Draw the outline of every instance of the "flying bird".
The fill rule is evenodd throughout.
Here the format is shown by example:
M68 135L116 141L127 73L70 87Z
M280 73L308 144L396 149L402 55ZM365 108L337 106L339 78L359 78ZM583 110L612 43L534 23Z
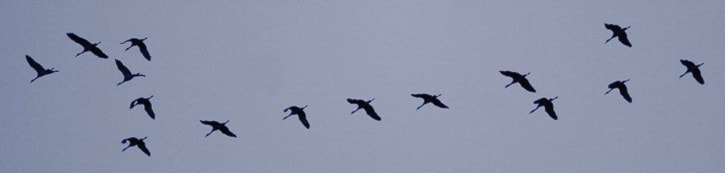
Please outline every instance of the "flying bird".
M117 86L125 82L129 81L135 77L139 76L144 77L145 77L145 75L140 73L132 74L129 69L125 66L123 64L120 60L116 59L116 64L118 68L122 73L124 77L124 79L123 81L118 83Z
M618 37L619 41L623 44L629 47L633 47L632 46L627 37L626 30L631 27L630 26L624 27L626 28L621 28L620 26L613 24L609 24L605 23L605 28L611 30L613 33L611 37L605 41L605 44L615 37Z
M55 68L46 69L41 65L38 63L31 57L27 55L26 54L26 59L30 66L37 72L37 76L29 82L31 83L40 77L50 74L54 73L55 72L60 72L54 69Z
M545 108L546 113L552 118L555 120L559 119L554 111L554 109L552 101L558 98L558 96L551 99L550 99L543 97L534 101L533 103L536 104L538 104L536 108L531 111L530 110L530 114L537 110L539 107L544 106Z
M696 65L692 62L688 60L681 59L680 61L685 67L686 65L687 70L686 72L679 76L681 78L688 73L690 73L691 72L696 81L701 84L704 85L704 80L699 69L699 67L703 65L705 63L701 63L697 65Z
M605 91L605 95L609 93L614 89L619 89L620 93L624 98L624 99L630 103L632 102L632 99L629 94L627 88L625 84L625 82L629 81L629 79L622 81L615 81L608 85L609 90L606 93Z
M134 137L130 137L123 140L122 141L123 144L129 142L129 145L123 149L122 148L122 152L129 148L129 147L136 146L141 150L148 156L150 157L150 153L146 146L144 141L142 141L148 138L146 137L139 139Z
M94 54L100 58L108 58L108 56L100 50L100 49L96 46L102 42L93 43L93 44L83 38L78 36L73 33L67 33L67 36L74 41L82 46L83 46L83 51L77 54L76 57L88 51L90 51Z
M134 108L135 106L140 104L143 105L145 110L149 116L153 119L155 119L155 114L152 109L152 106L150 100L153 96L153 95L147 98L142 97L138 98L131 102L130 109Z
M220 123L216 121L208 121L200 120L201 123L207 125L212 126L213 129L208 133L204 136L207 137L213 132L217 130L230 137L235 137L236 139L236 135L230 131L226 125L229 121L230 120L225 121L224 123Z
M131 42L131 45L127 48L124 50L127 51L132 47L134 46L138 46L138 47L143 56L149 61L151 60L151 57L144 42L142 42L148 38L146 37L142 39L135 38L131 38L125 41L120 43L120 44L124 44L127 42Z
M423 93L419 94L411 94L411 96L419 98L422 98L424 102L419 107L418 106L416 110L418 110L423 106L428 103L432 103L437 106L441 108L449 108L449 107L443 104L437 97L441 96L441 94L436 95L432 95Z
M519 83L521 87L522 87L528 91L535 93L536 91L526 78L526 76L530 74L530 72L523 75L520 74L516 72L508 71L500 71L500 73L513 79L513 81L505 86L505 88L506 88L516 83Z
M306 115L304 111L302 110L304 109L308 106L306 105L303 107L291 106L285 109L284 108L284 112L290 111L290 114L284 117L283 120L284 120L290 117L291 116L296 114L303 125L308 129L310 128L310 126L307 119L306 120Z
M364 109L367 114L372 118L378 121L382 120L381 119L374 109L370 104L373 100L376 100L374 98L368 101L358 99L354 99L348 98L347 101L348 102L351 104L356 104L359 106L355 110L350 113L353 114L357 111L361 109Z

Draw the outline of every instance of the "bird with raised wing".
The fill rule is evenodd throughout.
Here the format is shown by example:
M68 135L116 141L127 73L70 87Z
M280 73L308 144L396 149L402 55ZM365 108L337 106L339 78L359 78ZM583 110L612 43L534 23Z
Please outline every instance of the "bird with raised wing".
M151 57L147 49L147 47L143 41L147 39L147 37L146 37L142 39L135 38L131 38L125 41L120 43L120 44L124 44L128 42L131 42L131 45L127 48L124 50L127 51L132 47L135 46L137 46L144 57L146 59L149 61L151 60Z
M680 61L685 67L686 65L687 70L686 72L679 76L679 78L681 78L688 73L692 73L693 78L694 77L696 81L702 85L705 83L700 70L699 67L703 65L705 63L701 63L697 65L696 65L692 62L688 60L681 59Z
M620 26L613 24L609 24L605 23L605 28L612 31L613 33L611 37L605 41L605 44L609 42L612 39L616 37L618 37L619 41L623 44L629 47L633 47L628 39L625 31L631 26L624 27L626 28L621 28Z
M148 137L144 137L140 139L133 137L128 137L130 138L123 139L122 142L124 144L128 142L129 143L128 146L123 149L122 148L122 152L129 148L129 147L136 146L141 150L148 156L150 157L150 152L147 148L144 141Z
M449 108L449 107L441 102L437 97L441 96L441 94L436 95L432 95L424 93L420 93L422 94L411 94L411 96L423 99L424 102L419 106L415 109L418 110L422 107L428 103L432 103L437 106L441 108Z
M225 121L224 123L220 123L216 121L208 121L200 120L201 123L207 125L211 126L213 128L210 132L205 135L205 137L207 137L212 133L217 130L218 130L222 133L230 137L237 137L235 134L230 131L226 125L229 121L230 120Z
M516 72L508 71L500 71L500 73L513 79L513 81L505 86L505 88L506 88L516 83L519 83L521 87L528 91L535 93L536 91L530 83L526 78L530 73L530 72L523 75L520 74Z
M140 73L132 74L128 68L124 65L123 64L120 60L116 59L115 61L116 61L117 68L120 70L124 77L123 81L118 83L117 86L125 82L129 81L135 77L141 76L139 77L145 77L145 75Z
M627 80L619 81L612 82L612 83L608 85L609 90L606 93L605 91L605 95L609 93L614 89L618 89L625 100L630 103L632 102L632 99L628 92L628 90L625 84L625 82L628 82L629 80L628 78Z
M359 106L355 110L350 113L353 114L357 111L361 109L364 109L367 114L372 118L375 120L380 121L381 119L381 117L376 113L374 109L370 104L371 102L375 100L374 98L370 100L366 101L365 100L348 98L347 101L348 102L351 104L356 104Z
M141 97L140 97L136 99L133 101L132 102L129 109L131 109L135 107L137 105L143 105L145 110L149 116L153 119L155 119L155 114L153 110L152 111L152 106L150 100L152 97L153 99L153 95L147 98Z
M77 54L76 53L76 57L86 52L90 51L98 57L101 58L108 58L108 56L100 50L100 49L96 46L102 42L92 43L91 43L85 39L76 35L73 33L67 33L67 35L70 39L84 47L83 48L83 51Z
M54 69L55 68L46 69L41 65L38 63L31 57L27 55L26 54L26 59L30 66L37 72L37 76L29 82L31 83L35 81L37 79L43 76L57 72L60 72Z
M554 109L552 101L553 101L558 98L558 96L551 99L550 99L543 97L532 102L538 106L534 109L530 111L530 114L537 110L538 108L543 106L545 107L545 111L549 116L555 120L559 119L554 111Z
M293 115L297 115L301 123L308 129L310 128L310 125L306 117L306 112L305 114L304 109L308 106L306 105L302 107L293 106L287 107L289 108L284 109L284 112L290 111L290 114L282 118L284 119L281 120L284 120L288 118Z

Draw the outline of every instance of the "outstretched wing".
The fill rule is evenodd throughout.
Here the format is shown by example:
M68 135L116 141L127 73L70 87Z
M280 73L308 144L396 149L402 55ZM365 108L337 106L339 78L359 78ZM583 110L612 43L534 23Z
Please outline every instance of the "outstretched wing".
M152 105L151 105L150 101L145 101L147 102L143 102L143 103L145 110L149 116L153 119L155 119L155 114L152 109Z
M519 81L519 83L522 87L528 91L533 92L535 93L536 91L526 78L521 78L523 79Z
M501 74L506 76L514 78L512 77L516 76L521 75L515 72L509 71L500 71Z
M138 45L139 49L143 56L149 61L151 60L151 57L147 49L146 45L142 42L139 44Z
M29 64L37 73L41 73L45 71L45 69L38 63L33 59L30 56L26 55L26 59Z
M432 99L432 103L437 106L441 108L450 108L444 104L439 100L438 99L434 99L433 101Z
M141 141L137 144L137 145L139 149L143 151L146 155L150 157L150 152L145 145L145 143Z
M617 25L613 24L609 24L605 23L604 26L605 24L605 28L613 31L617 30L621 30L621 27Z
M132 76L132 75L129 69L125 66L124 66L120 60L116 59L116 63L117 67L122 73L124 76L124 77L128 76Z
M423 98L429 95L427 94L411 94L411 96L419 98Z
M93 46L90 50L91 52L100 58L104 58L105 59L109 57L98 48L99 47Z
M624 98L627 101L631 103L632 101L632 99L628 92L627 86L623 85L619 88L620 93Z
M201 123L206 125L210 125L210 126L213 124L211 123L213 122L209 121L200 120Z
M555 120L559 119L558 118L555 112L554 111L553 104L550 104L545 106L545 110L550 117Z
M632 46L630 42L627 37L627 34L623 32L622 31L621 35L618 36L619 41L623 44L629 47L633 47Z
M693 76L697 81L699 83L704 85L704 80L699 69L695 66L692 71L691 70Z
M306 114L304 112L300 112L302 113L298 114L299 119L304 126L308 129L310 128L310 125L307 119L306 118Z
M85 47L88 46L93 45L85 39L78 36L73 33L67 33L67 36L75 42Z
M224 134L231 137L236 137L234 138L238 137L233 133L225 126L224 126L219 129L223 134Z
M382 120L381 119L381 117L377 114L372 106L368 105L366 106L363 107L363 108L370 117L378 121Z

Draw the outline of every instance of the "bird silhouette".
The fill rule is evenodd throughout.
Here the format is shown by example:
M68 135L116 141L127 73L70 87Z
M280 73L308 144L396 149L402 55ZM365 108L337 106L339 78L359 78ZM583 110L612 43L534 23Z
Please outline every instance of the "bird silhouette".
M348 102L351 104L356 104L359 106L355 110L350 113L353 114L357 111L361 109L364 109L367 114L372 118L375 120L380 121L381 119L374 109L370 104L371 102L375 100L374 98L368 101L361 100L359 99L354 99L348 98L347 101Z
M236 135L230 131L226 125L229 121L230 120L225 121L224 123L220 123L216 121L208 121L200 120L201 123L207 125L212 126L213 129L208 133L204 136L207 137L213 132L217 130L221 131L224 134L230 137L235 137L236 139Z
M699 67L703 65L705 63L701 63L697 65L696 65L692 62L688 60L681 59L680 61L685 67L686 65L687 70L686 72L679 76L681 78L688 73L690 73L691 72L696 81L702 85L704 85L704 80L699 69Z
M93 43L93 44L83 38L78 36L73 33L67 33L67 36L75 42L83 46L83 51L77 54L76 57L88 51L90 51L94 54L100 58L108 58L108 56L100 50L100 49L96 46L102 42Z
M609 24L605 23L605 28L611 30L613 33L611 37L605 41L605 44L615 37L618 37L619 41L623 44L629 47L633 47L628 39L625 31L631 26L624 27L626 28L621 28L620 26L613 24Z
M436 95L432 95L424 93L420 93L422 94L411 94L411 96L419 98L422 98L424 102L419 107L418 106L416 110L418 110L423 106L428 103L432 103L437 106L441 108L449 108L449 107L443 104L437 97L441 96L441 94Z
M143 105L145 110L149 116L153 119L155 119L155 114L153 110L152 111L152 106L150 100L152 97L153 99L153 94L151 97L145 98L142 97L138 98L131 102L130 109L134 108L135 106L140 104Z
M121 71L124 77L124 79L123 81L118 83L117 86L125 82L129 81L135 77L139 76L144 77L145 77L145 75L140 73L132 74L129 69L125 66L123 64L120 60L116 59L115 61L116 61L117 68Z
M127 48L124 50L126 51L130 49L130 48L134 46L138 46L140 51L145 58L146 59L149 61L151 60L151 57L144 42L142 42L148 38L146 37L142 39L135 38L131 38L125 41L120 43L120 44L124 44L127 42L131 42L131 45Z
M284 117L283 120L284 120L290 117L291 116L296 114L303 125L308 129L310 128L310 125L307 119L306 120L306 115L303 109L304 109L308 106L306 105L303 107L291 106L285 109L284 108L284 112L290 111L290 114Z
M144 137L140 139L134 137L130 137L123 140L122 141L123 144L129 142L129 145L123 149L122 148L122 152L129 148L129 147L136 146L141 150L148 156L150 157L150 153L146 146L144 141L142 141L148 138L146 137Z
M536 108L530 111L530 114L537 110L539 107L544 106L545 108L546 113L552 118L555 120L559 119L554 111L554 109L552 101L558 98L558 96L551 99L550 99L543 97L534 101L533 103L536 104L538 104Z
M609 93L614 89L619 89L620 93L624 98L624 99L630 103L632 102L632 99L629 94L627 88L625 84L625 82L629 81L629 79L622 81L615 81L608 85L609 90L606 93L605 91L605 95Z
M526 78L526 76L530 74L531 73L529 73L522 75L516 72L508 71L500 71L500 73L513 79L513 81L505 86L505 88L506 88L514 84L515 83L519 83L521 87L522 87L526 90L534 93L536 92L532 85L529 82Z
M30 66L37 72L37 76L29 82L31 83L37 79L43 76L54 73L55 72L60 72L54 69L55 68L46 69L41 65L38 63L31 57L27 55L26 54L26 59Z

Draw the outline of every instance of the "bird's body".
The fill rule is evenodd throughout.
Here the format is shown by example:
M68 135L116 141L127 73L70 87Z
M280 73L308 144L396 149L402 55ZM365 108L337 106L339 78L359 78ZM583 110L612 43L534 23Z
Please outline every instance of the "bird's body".
M140 77L145 77L145 75L140 73L132 74L128 68L124 65L123 64L120 60L116 59L115 61L116 61L117 68L121 71L124 77L124 79L123 81L118 83L117 86L125 82L129 81L135 77L142 76Z
M424 93L420 93L422 94L411 94L411 96L423 99L424 102L419 107L418 106L416 110L418 110L423 106L428 103L432 103L437 106L441 108L449 108L449 107L441 102L437 97L441 96L441 94L436 95L432 95Z
M127 48L124 50L126 51L130 49L130 48L134 46L138 46L140 51L146 60L147 59L149 62L151 59L151 57L144 42L143 41L147 39L146 37L142 39L135 38L131 38L125 41L120 43L120 44L124 44L127 42L131 42L131 45Z
M203 124L212 126L213 129L208 133L204 136L207 137L213 132L217 130L230 137L235 137L236 139L236 135L230 131L226 125L229 121L228 119L225 123L220 123L216 121L207 121L201 120L199 121Z
M367 114L372 118L375 120L380 121L381 119L381 117L376 113L374 109L370 104L374 99L374 98L368 101L358 99L354 99L348 98L347 101L348 102L351 104L357 104L358 106L359 107L350 113L353 114L357 111L361 109L364 109Z
M152 108L152 106L150 100L152 97L153 99L153 94L151 97L145 98L141 97L136 99L133 101L132 102L130 106L130 109L134 108L135 106L140 104L143 105L145 110L149 116L153 119L155 119L155 114Z
M147 148L144 141L147 137L146 137L139 139L134 137L130 137L125 139L121 141L124 144L128 142L129 144L128 146L123 149L122 148L122 152L129 148L129 147L136 146L141 150L148 156L150 157L150 152Z
M613 33L611 37L605 41L605 44L615 37L618 37L619 41L623 44L629 47L633 47L632 46L629 40L628 40L626 32L625 32L630 26L623 28L620 27L620 26L613 24L609 24L605 23L605 28L611 30Z
M301 123L308 129L310 128L310 125L307 119L306 118L306 114L304 111L304 109L308 106L306 105L302 107L301 108L296 106L291 106L285 109L284 108L284 112L290 111L290 114L284 117L283 120L284 120L293 115L297 115Z
M680 77L681 78L688 73L690 73L691 72L696 81L701 84L704 85L704 80L702 76L701 72L699 69L699 67L703 65L705 63L701 63L697 65L696 65L692 62L688 60L681 59L680 61L681 63L682 64L687 67L687 71L678 77Z
M631 103L632 101L632 99L628 92L628 90L625 84L625 82L629 81L629 79L625 80L612 82L612 83L608 85L609 90L606 92L604 93L607 94L616 88L617 89L621 92L620 93L627 102Z
M105 59L109 57L96 46L101 43L99 42L95 43L91 43L85 39L76 35L73 33L67 33L67 35L70 39L84 47L83 48L83 51L77 54L76 53L76 57L86 52L90 51L94 54L100 58L104 58Z
M57 72L60 72L54 69L55 68L46 69L41 65L38 63L31 57L27 55L26 54L26 59L30 66L37 72L37 76L29 82L31 83L35 81L37 79L43 76Z
M554 109L552 101L558 98L558 96L551 99L550 99L543 97L534 101L533 103L538 105L537 106L537 107L531 111L530 110L530 114L537 110L538 108L543 106L545 107L545 111L552 119L557 120L558 118L558 117L555 112Z
M500 73L513 79L513 81L505 86L505 88L506 88L515 83L519 83L521 87L522 87L526 90L535 93L536 91L530 83L526 78L526 76L530 74L531 73L529 73L522 75L516 72L508 71L500 71Z

